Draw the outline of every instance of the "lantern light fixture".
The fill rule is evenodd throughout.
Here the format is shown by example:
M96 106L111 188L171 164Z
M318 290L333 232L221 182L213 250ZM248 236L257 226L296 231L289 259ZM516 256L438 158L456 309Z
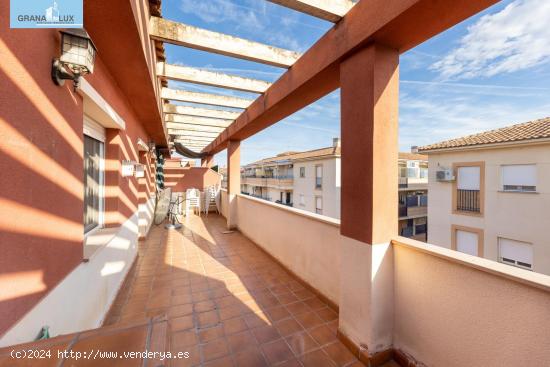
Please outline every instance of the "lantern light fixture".
M84 75L93 73L95 58L97 50L93 42L87 32L83 29L69 29L61 31L61 56L53 60L52 65L52 79L56 85L62 86L65 80L72 80L74 85L74 90L78 89L80 81L80 77Z

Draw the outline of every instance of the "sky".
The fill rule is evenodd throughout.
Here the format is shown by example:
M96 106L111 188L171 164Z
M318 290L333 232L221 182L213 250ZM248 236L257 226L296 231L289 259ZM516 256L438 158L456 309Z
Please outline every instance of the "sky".
M403 151L409 151L411 146L419 146L539 118L550 116L550 0L505 0L495 5L401 55L400 64L399 148ZM331 23L261 0L163 0L163 16L168 19L295 51L304 52L332 27ZM333 137L340 137L340 105L339 89L241 143L241 163L245 164L286 151L301 151L331 146ZM166 44L167 62L271 81L275 81L285 69ZM233 91L184 83L170 82L170 87L250 98L256 98L256 94ZM215 155L215 164L226 165L225 151Z

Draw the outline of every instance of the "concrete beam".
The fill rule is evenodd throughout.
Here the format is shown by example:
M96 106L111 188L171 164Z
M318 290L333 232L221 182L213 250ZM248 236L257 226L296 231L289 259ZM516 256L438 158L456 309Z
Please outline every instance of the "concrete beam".
M200 108L188 106L182 106L171 104L164 104L163 109L165 113L204 117L232 120L236 119L242 112L237 112L225 110L214 109Z
M164 121L167 123L183 123L201 126L212 126L225 128L230 125L233 120L218 119L201 117L194 116L190 116L171 114L165 114Z
M173 129L182 130L201 132L211 132L218 133L224 130L226 128L221 127L207 126L188 124L182 123L175 123L167 122L166 126L169 132Z
M343 19L322 37L288 70L262 95L257 98L217 139L204 150L212 155L224 149L230 140L243 140L285 118L338 88L340 83L340 63L354 53L371 43L376 42L397 50L402 53L410 49L494 4L499 0L402 0L398 1L376 0L361 0L345 15Z
M328 21L337 22L353 7L354 2L347 0L267 0L269 1L297 11L311 15Z
M213 94L172 89L168 88L163 88L160 96L164 99L181 101L186 102L219 106L246 109L253 101L253 100L235 97Z
M252 61L279 67L290 67L300 57L299 53L228 35L199 28L157 17L151 17L149 27L151 38L161 41L196 49Z
M256 93L263 93L272 84L265 81L221 73L208 71L195 68L169 64L162 62L157 62L157 75L168 79L223 88Z

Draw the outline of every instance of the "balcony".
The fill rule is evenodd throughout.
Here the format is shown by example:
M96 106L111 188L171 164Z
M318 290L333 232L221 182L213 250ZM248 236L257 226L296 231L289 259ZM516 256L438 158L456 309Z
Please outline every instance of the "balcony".
M480 190L472 190L456 189L456 210L463 212L480 213Z
M244 184L256 186L268 187L280 189L293 189L293 175L282 175L280 176L268 177L246 176L241 177L241 183Z

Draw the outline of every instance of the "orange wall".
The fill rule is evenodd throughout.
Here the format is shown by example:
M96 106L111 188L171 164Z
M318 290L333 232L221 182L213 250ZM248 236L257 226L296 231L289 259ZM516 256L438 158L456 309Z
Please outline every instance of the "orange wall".
M179 167L179 161L173 161L167 160L164 169L165 187L172 188L172 192L183 192L191 188L196 188L202 191L206 186L221 185L221 176L216 172L211 169L204 167Z
M82 261L83 220L83 137L83 98L72 90L72 81L61 87L54 85L50 77L52 58L59 56L59 34L57 30L23 30L9 29L9 2L1 1L0 9L0 171L4 172L0 177L0 336ZM154 172L149 170L151 176L138 182L136 178L121 177L119 171L120 159L140 161L136 143L138 137L147 142L151 140L144 127L153 122L142 120L109 71L112 66L103 64L101 53L103 45L97 44L99 50L93 75L85 76L90 83L126 122L126 131L107 130L106 153L106 221L109 226L117 225L135 213L139 198L144 199L154 190ZM136 84L136 89L153 87ZM141 156L142 163L148 161L149 157ZM151 105L158 103L154 98L150 98ZM120 63L125 61L122 53ZM90 31L93 40L97 37Z

